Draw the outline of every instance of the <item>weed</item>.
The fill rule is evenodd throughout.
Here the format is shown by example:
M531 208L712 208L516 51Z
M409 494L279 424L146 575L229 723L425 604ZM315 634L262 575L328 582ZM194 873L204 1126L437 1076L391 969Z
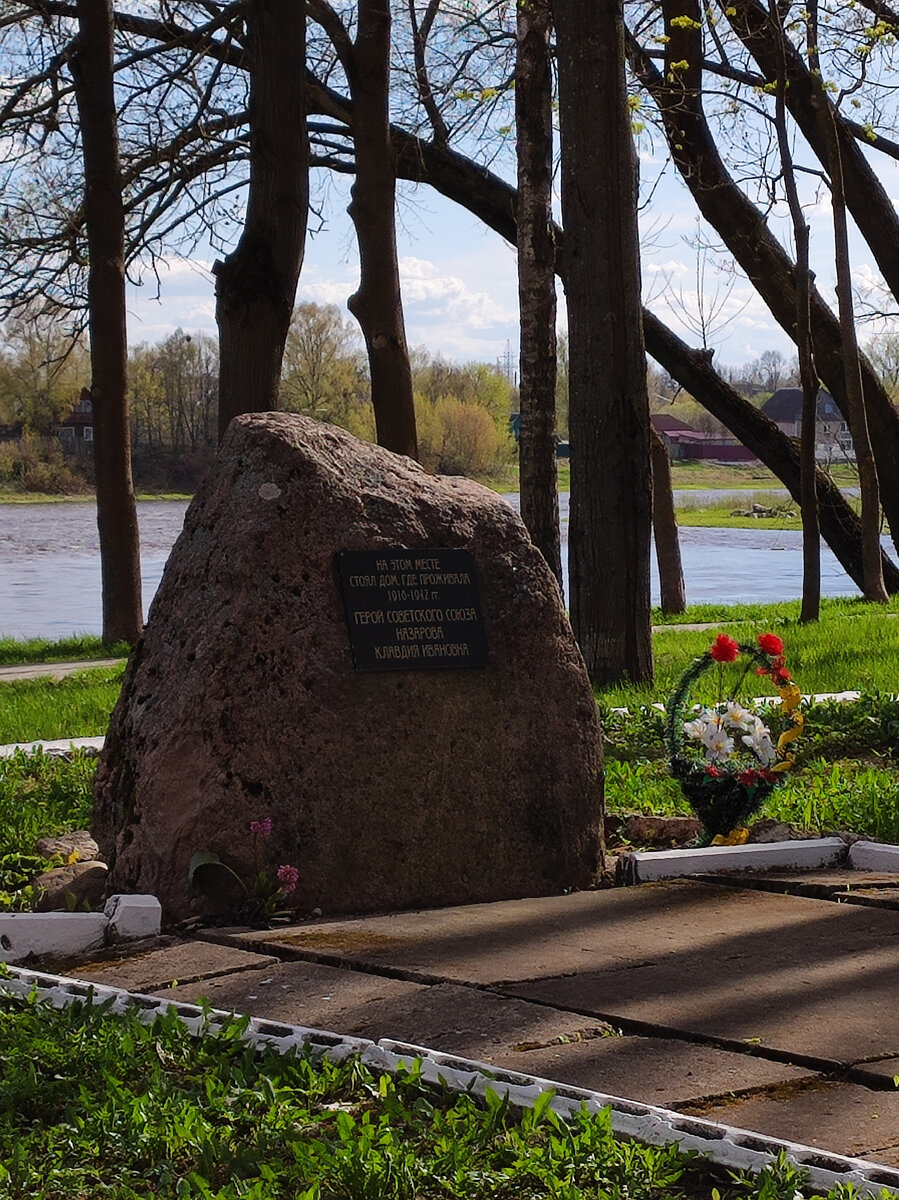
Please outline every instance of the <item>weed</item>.
M212 1200L326 1200L429 1200L480 1197L490 1200L592 1200L601 1195L633 1200L683 1200L718 1193L719 1200L788 1200L807 1182L804 1174L781 1159L756 1178L725 1175L694 1154L615 1139L608 1110L594 1116L583 1110L564 1121L552 1112L549 1091L522 1113L490 1090L483 1101L424 1085L417 1064L393 1077L373 1075L354 1057L341 1062L251 1048L242 1038L247 1019L229 1019L216 1035L193 1040L172 1013L144 1025L136 1015L113 1016L106 1006L74 1005L62 1011L3 994L0 983L0 1040L5 1048L0 1088L0 1191L11 1200Z

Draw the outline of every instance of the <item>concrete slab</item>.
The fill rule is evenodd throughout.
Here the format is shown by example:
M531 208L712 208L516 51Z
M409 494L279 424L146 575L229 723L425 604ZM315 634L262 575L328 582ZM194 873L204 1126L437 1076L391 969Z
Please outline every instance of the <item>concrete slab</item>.
M358 965L367 963L417 981L457 981L504 987L507 994L623 1023L633 1022L671 1032L763 1046L793 1061L839 1065L899 1054L899 1025L894 1014L899 981L899 912L717 885L680 881L614 890L316 924L264 933L236 935L235 945Z
M847 845L840 837L819 839L797 840L768 843L748 843L734 846L716 845L657 851L637 851L623 855L619 864L619 870L625 883L636 883L715 872L723 872L818 869L844 862L847 855Z
M816 963L802 946L803 957L792 963L789 944L777 943L773 935L767 958L761 948L745 954L737 947L723 946L719 958L688 951L668 961L635 963L634 969L582 973L575 976L505 985L508 994L549 1003L611 1020L733 1043L749 1044L791 1060L838 1069L864 1059L899 1054L899 1031L895 1000L899 977L899 944L854 953L844 946L828 947ZM853 912L871 915L875 910L852 907ZM842 913L850 906L832 906Z
M693 1100L748 1092L821 1078L815 1073L792 1066L713 1047L665 1038L648 1038L633 1036L613 1036L494 1056L491 1060L495 1065L650 1104L672 1107Z
M616 1036L607 1025L567 1012L453 984L427 986L309 963L283 963L259 972L255 970L177 988L178 998L192 1003L204 997L216 1008L378 1040L385 1037L646 1102L664 1104L774 1086L810 1078L810 1071L724 1050L665 1039Z
M826 898L844 893L850 894L871 889L899 889L899 873L860 871L848 868L833 868L820 871L770 871L760 872L749 879L744 875L718 875L703 882L731 883L736 886L753 887L765 890L784 890L799 895L807 895L816 898Z
M409 1041L469 1057L479 1057L501 1051L512 1052L516 1046L544 1046L565 1038L591 1038L609 1030L603 1022L471 988L449 985L428 986L311 963L289 962L177 988L178 998L193 1001L205 996L214 1007L281 1021L337 1031L376 1040L383 1037Z
M779 1093L736 1099L709 1105L683 1105L680 1110L716 1121L843 1154L863 1157L892 1166L899 1165L899 1093L873 1092L855 1084L818 1080L785 1088Z
M772 931L782 931L797 943L816 944L847 916L834 904L678 879L635 887L343 920L314 922L273 930L238 933L229 939L233 945L380 966L437 979L453 979L492 985L507 981L545 977L616 966L629 967L647 960L705 950L718 954L723 942L767 951ZM853 935L870 919L866 913L853 927ZM890 919L890 928L899 932L899 924Z
M140 992L152 992L170 988L177 980L180 995L181 985L274 965L278 961L271 956L261 955L240 949L201 942L182 942L122 958L98 960L73 967L67 973L77 978Z
M870 1088L878 1088L892 1092L896 1091L899 1085L899 1057L895 1056L882 1059L860 1063L852 1067L848 1074L850 1080Z

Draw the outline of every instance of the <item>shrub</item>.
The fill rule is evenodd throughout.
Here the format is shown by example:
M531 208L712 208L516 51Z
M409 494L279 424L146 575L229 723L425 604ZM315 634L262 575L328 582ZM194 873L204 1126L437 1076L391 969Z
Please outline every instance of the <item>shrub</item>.
M90 491L88 479L92 465L91 459L66 459L56 438L39 438L27 435L18 440L0 444L0 487L17 492L37 492L53 495L75 495Z
M464 402L453 396L442 396L435 403L421 396L416 396L416 406L420 459L426 470L441 474L472 476L490 474L508 462L514 451L514 443L506 429L500 427L487 409L477 404Z

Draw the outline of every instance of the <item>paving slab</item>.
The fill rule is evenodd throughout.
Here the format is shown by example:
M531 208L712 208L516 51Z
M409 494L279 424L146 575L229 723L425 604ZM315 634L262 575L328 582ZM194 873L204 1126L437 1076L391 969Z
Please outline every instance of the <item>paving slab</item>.
M791 1085L821 1077L809 1070L715 1047L667 1038L652 1038L623 1035L573 1042L528 1051L497 1054L490 1059L493 1064L617 1096L665 1107L675 1107L700 1097L708 1098Z
M899 1086L899 1057L894 1056L886 1058L854 1064L848 1073L849 1080L862 1084L870 1088L880 1088L888 1091L895 1092Z
M181 985L204 981L223 975L239 978L242 972L274 966L278 960L270 955L262 955L238 948L203 942L186 941L120 958L106 958L78 964L67 972L83 980L115 986L131 991L150 993L178 985L180 994Z
M899 1166L899 1093L875 1092L851 1083L816 1080L783 1088L780 1092L707 1104L681 1106L682 1111L738 1127L842 1154L866 1158L891 1166Z
M369 1038L390 1037L473 1058L498 1050L512 1051L515 1046L546 1045L563 1038L592 1037L607 1031L609 1027L593 1019L459 985L428 986L314 963L277 962L272 966L177 988L178 998L192 1001L205 997L217 1008Z
M660 1032L761 1046L792 1061L847 1066L860 1060L899 1055L899 912L693 881L676 881L587 893L314 924L234 937L234 943L264 952L295 954L394 972L422 982L465 982L503 988L508 994L628 1025L634 1032L652 1026Z
M229 940L236 945L309 957L318 956L488 985L619 966L630 970L639 963L696 952L718 955L722 948L769 952L773 932L784 934L804 957L818 958L841 928L852 946L876 946L887 929L899 935L899 921L890 916L875 918L816 900L689 880L672 880L616 889L330 921L313 921L273 930L236 933Z
M819 872L759 872L748 878L744 872L712 876L699 874L694 877L701 881L827 900L843 903L854 903L879 907L899 907L899 874L848 869L835 869Z
M790 961L789 948L777 944L773 934L768 956L760 949L749 955L723 948L718 958L688 953L671 961L635 963L633 970L612 970L505 985L509 994L554 1004L607 1019L721 1041L756 1046L794 1061L820 1064L836 1070L864 1059L899 1054L899 1019L895 1000L899 983L899 945L866 951L829 946L819 961ZM870 914L878 911L853 907L856 912Z
M191 1002L206 999L216 1008L378 1040L385 1037L633 1099L665 1104L796 1082L811 1077L806 1070L724 1050L665 1039L617 1036L607 1025L567 1012L453 984L427 986L317 964L292 962L178 987L177 998Z
M296 954L335 963L366 964L424 982L454 981L501 987L510 995L618 1022L702 1038L761 1046L792 1061L841 1065L899 1054L899 1027L895 1000L899 987L899 912L713 884L679 880L631 888L314 924L262 933L234 935L234 944L264 952Z

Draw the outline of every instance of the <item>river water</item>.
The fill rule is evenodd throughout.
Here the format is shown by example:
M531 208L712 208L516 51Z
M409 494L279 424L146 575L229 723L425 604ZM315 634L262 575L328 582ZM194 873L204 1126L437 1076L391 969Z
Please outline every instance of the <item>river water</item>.
M0 505L0 636L60 638L75 633L99 633L101 628L100 576L95 504L91 501L53 504ZM801 534L797 531L683 528L680 533L687 602L770 602L798 597L801 590ZM141 536L143 594L145 614L157 587L171 547L181 529L187 504L181 501L148 501L137 504ZM822 594L826 596L855 595L859 592L827 548L822 546ZM563 540L567 532L568 494L560 495ZM658 577L653 560L652 589L653 603L658 603ZM727 492L737 507L748 502L737 493ZM685 494L699 504L703 495L694 491ZM517 509L518 495L504 497Z

